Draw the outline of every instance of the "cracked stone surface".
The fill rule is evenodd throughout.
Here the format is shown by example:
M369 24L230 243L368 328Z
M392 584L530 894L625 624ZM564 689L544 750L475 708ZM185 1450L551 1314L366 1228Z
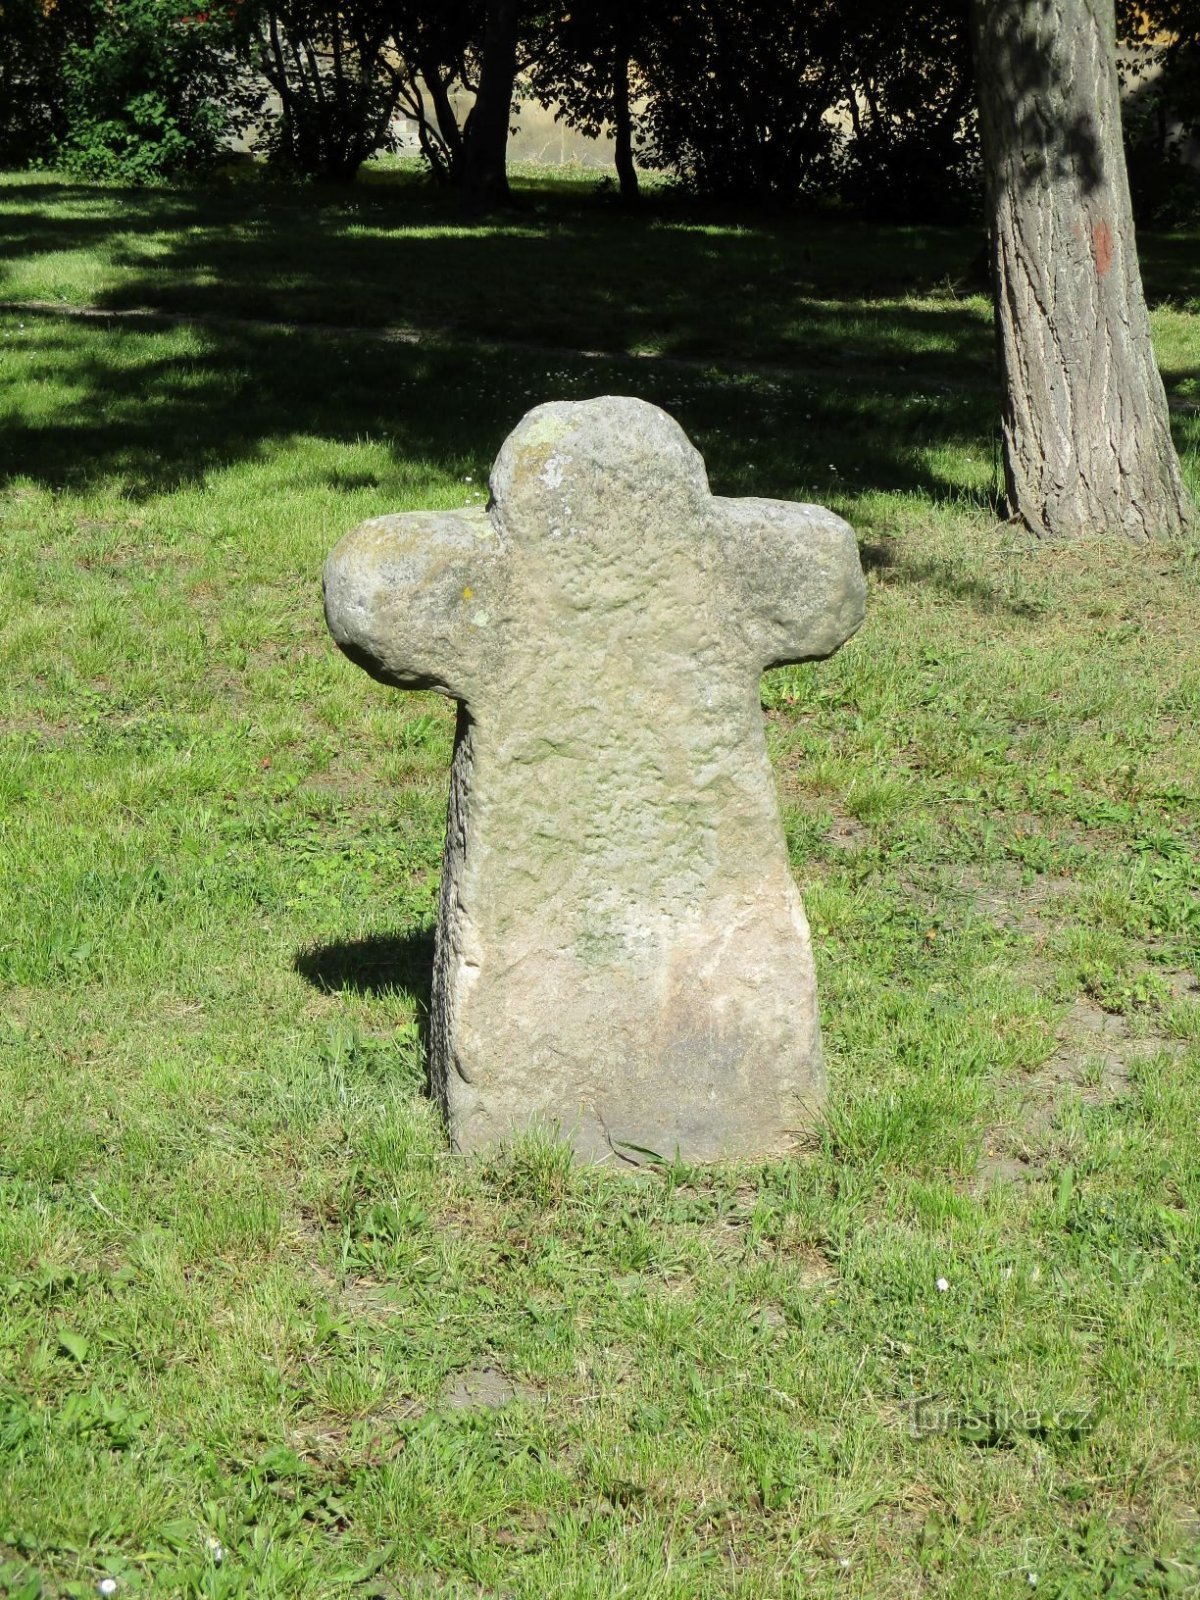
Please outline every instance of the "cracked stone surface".
M809 931L788 862L758 700L763 668L832 654L863 620L865 587L852 529L824 508L760 499L712 497L701 457L669 415L637 399L609 398L537 407L511 434L495 463L489 509L397 515L364 523L336 546L325 567L326 618L336 644L377 679L402 688L435 688L460 702L436 949L431 1024L431 1076L457 1150L476 1151L536 1125L570 1139L581 1158L642 1160L646 1151L695 1160L780 1153L811 1125L825 1086Z

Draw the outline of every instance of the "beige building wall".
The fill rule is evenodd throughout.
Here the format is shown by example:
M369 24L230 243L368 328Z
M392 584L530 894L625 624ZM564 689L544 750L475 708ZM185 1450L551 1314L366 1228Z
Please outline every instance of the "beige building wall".
M590 139L555 118L552 110L530 102L523 106L518 118L516 131L510 136L509 153L511 160L549 165L577 165L587 168L614 169L614 146L611 138Z

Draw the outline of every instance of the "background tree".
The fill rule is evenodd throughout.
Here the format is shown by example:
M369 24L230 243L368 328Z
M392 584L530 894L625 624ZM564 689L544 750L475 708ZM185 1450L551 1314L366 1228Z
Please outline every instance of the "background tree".
M253 89L231 64L232 34L227 13L196 10L195 0L91 0L91 4L55 7L46 14L49 29L58 28L60 105L49 113L60 129L54 141L53 159L83 177L138 183L206 170L222 158L228 136L244 126L256 99Z
M639 74L662 9L661 0L596 0L589 6L553 9L541 19L530 76L532 90L543 104L552 105L569 126L588 137L599 138L607 128L614 142L614 156L622 200L632 207L639 197L639 184L634 155L635 131L634 101L642 85Z
M466 122L462 162L462 191L465 208L473 212L508 203L510 196L507 172L507 148L519 61L519 46L523 9L522 0L486 0L475 104Z
M676 0L663 8L645 51L645 78L650 99L646 114L645 164L679 173L693 188L710 195L747 198L769 205L831 188L845 139L826 113L840 95L838 70L843 19L839 0L688 0Z
M1117 0L1119 63L1123 84L1127 158L1135 216L1139 222L1162 227L1185 224L1200 216L1200 172L1185 156L1186 144L1200 142L1200 0Z
M401 77L398 108L416 122L421 150L435 179L448 183L462 181L464 134L455 104L455 90L475 91L483 24L483 0L389 0L390 38Z
M1113 0L974 0L973 14L1003 390L1004 461L1009 512L1042 537L1065 538L1118 533L1140 542L1179 534L1191 514L1170 433L1165 393L1155 362L1138 264L1121 138Z
M402 64L388 50L393 21L383 0L340 0L336 6L325 0L245 0L238 13L242 53L278 96L279 111L268 117L259 141L271 163L301 175L344 182L352 179L364 161L390 144L392 123L405 78Z
M852 129L838 186L841 197L877 219L960 221L977 214L980 174L968 0L857 0L843 5L838 70L841 85L840 106Z

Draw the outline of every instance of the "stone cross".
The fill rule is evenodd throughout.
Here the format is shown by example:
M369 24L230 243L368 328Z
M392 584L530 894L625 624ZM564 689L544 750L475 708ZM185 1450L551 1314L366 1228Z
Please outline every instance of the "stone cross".
M339 543L325 566L326 621L338 646L376 679L406 689L435 689L459 701L432 992L430 1075L457 1150L471 1152L538 1125L568 1139L582 1158L767 1156L785 1151L812 1122L825 1089L809 928L789 869L758 700L763 668L832 654L863 620L865 587L851 528L822 507L711 495L701 456L669 415L637 399L609 398L538 406L506 440L493 470L489 509L388 516L363 524Z

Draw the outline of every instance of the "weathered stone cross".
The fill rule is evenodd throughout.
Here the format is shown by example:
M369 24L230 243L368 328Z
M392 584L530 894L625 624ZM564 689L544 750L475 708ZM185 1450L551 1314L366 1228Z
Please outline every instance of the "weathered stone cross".
M376 678L403 688L434 688L460 701L431 1001L431 1075L457 1149L472 1152L534 1125L557 1130L585 1158L762 1156L782 1151L810 1123L825 1088L808 924L789 870L759 707L759 676L766 666L830 655L859 626L865 586L851 528L818 506L711 496L702 459L670 416L639 400L612 397L537 407L505 442L493 472L490 510L388 516L359 526L332 552L325 570L326 619L338 646Z

